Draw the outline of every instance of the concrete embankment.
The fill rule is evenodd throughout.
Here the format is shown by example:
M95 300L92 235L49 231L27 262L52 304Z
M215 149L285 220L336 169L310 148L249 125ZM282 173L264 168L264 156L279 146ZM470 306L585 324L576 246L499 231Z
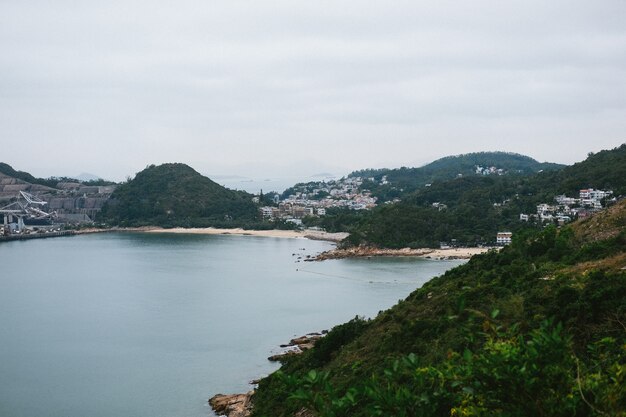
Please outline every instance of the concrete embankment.
M22 234L17 234L2 236L0 236L0 241L8 241L21 240L42 238L46 238L66 236L73 235L77 233L74 231L57 231L55 232L40 233Z

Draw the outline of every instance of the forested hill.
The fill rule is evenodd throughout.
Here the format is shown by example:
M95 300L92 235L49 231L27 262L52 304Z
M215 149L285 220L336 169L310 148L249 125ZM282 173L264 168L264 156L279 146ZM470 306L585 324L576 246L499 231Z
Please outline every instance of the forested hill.
M547 172L537 178L533 183L534 186L558 193L573 193L582 188L611 189L617 195L626 195L626 143L614 149L610 150L605 150L595 153L590 153L587 159L583 161L567 167L560 171L556 172Z
M169 163L157 166L152 165L137 174L134 178L123 184L119 185L101 211L99 220L115 225L130 226L157 225L167 227L180 226L187 227L241 225L255 220L257 211L255 204L251 201L252 196L242 192L229 190L203 176L187 165L179 163Z
M564 165L553 163L541 163L527 156L514 153L500 152L478 152L441 158L424 166L416 168L409 168L370 170L355 171L348 176L374 177L375 181L363 183L363 188L367 188L376 196L386 201L396 197L400 197L434 182L450 180L459 177L465 177L497 175L528 175L542 171L562 169ZM381 184L382 177L386 177L387 183Z
M73 178L64 176L60 177L38 178L27 172L15 170L12 166L6 163L0 162L0 173L12 178L32 184L41 185L52 188L57 188L59 182L69 182L80 183L86 185L112 185L116 183L102 179L96 179L87 181L83 181Z
M34 176L27 172L15 170L13 167L8 164L0 162L0 172L8 176L31 184L35 184L42 185L48 187L54 188L57 186L58 180L53 178L46 179L34 177Z
M429 187L424 187L404 196L403 200L395 204L384 204L366 214L356 214L350 219L344 219L345 230L351 232L350 244L368 244L386 247L421 247L436 246L440 242L449 242L454 238L459 244L470 245L492 242L499 230L517 231L529 225L519 221L520 213L535 213L537 204L543 203L554 204L554 197L560 194L577 196L580 189L586 188L607 189L614 191L615 196L626 195L626 144L617 148L592 154L584 161L557 171L546 171L527 176L468 176L446 181L433 182ZM333 217L322 220L333 226Z
M356 319L336 327L311 350L287 360L281 371L263 380L253 398L256 416L291 416L295 415L372 417L393 416L626 416L626 199L605 211L560 229L552 226L540 231L516 234L512 244L501 251L475 256L468 263L432 280L390 309L381 313L373 320Z

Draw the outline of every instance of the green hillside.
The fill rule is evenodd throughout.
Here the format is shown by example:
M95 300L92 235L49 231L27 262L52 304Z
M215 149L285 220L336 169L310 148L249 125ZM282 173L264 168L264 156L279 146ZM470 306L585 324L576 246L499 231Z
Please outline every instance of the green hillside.
M46 179L34 177L34 176L27 172L22 171L18 171L8 164L0 162L0 172L6 175L29 183L34 184L42 185L53 188L56 188L57 184L60 180L52 178Z
M373 320L356 319L335 328L310 351L287 360L281 371L262 380L254 397L255 416L328 416L626 416L626 199L589 219L558 229L553 226L537 232L519 233L512 244L500 251L474 257L468 263L432 280L390 309L381 313Z
M567 167L557 172L545 172L529 181L523 183L532 187L537 194L542 191L557 194L570 194L575 193L582 188L610 189L614 191L615 195L626 195L626 143L611 150L604 150L597 153L590 153L586 160Z
M368 244L387 247L414 247L433 246L454 240L460 244L469 245L492 242L498 230L518 231L530 226L519 221L519 213L534 213L538 203L553 203L555 195L564 194L576 196L581 188L611 189L617 197L626 193L626 144L612 150L607 150L591 155L584 161L557 171L547 171L525 176L466 176L445 181L438 181L404 196L401 202L390 205L384 205L366 214L353 214L353 222L345 221L346 230L351 232L349 244ZM434 203L444 204L446 208L432 207ZM332 218L322 220L332 226Z
M558 170L565 166L553 163L541 163L527 156L514 153L500 152L478 152L441 158L424 166L416 168L406 168L356 171L349 176L373 177L376 182L365 182L362 187L369 190L382 201L386 201L403 196L434 182L451 180L460 176L465 177L473 177L491 175L512 175L516 176L533 174L541 171ZM493 172L476 173L478 166L484 169L491 168L497 171ZM384 175L389 184L379 184Z
M241 225L255 220L257 211L255 205L251 200L252 196L245 193L226 189L184 164L178 163L170 163L157 166L152 165L140 172L131 180L118 186L102 210L99 220L116 225L129 226L156 225L167 227L180 226L189 227L235 225Z

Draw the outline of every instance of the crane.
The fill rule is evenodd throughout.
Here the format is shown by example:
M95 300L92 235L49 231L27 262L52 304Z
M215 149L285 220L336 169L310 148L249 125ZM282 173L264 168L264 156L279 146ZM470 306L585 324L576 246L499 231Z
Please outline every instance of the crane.
M16 201L0 208L0 214L4 214L4 226L6 227L8 223L13 221L13 217L17 217L18 221L18 229L22 230L24 226L24 219L44 220L47 219L51 220L56 217L57 212L52 212L48 213L42 209L49 203L33 195L23 191L19 191Z

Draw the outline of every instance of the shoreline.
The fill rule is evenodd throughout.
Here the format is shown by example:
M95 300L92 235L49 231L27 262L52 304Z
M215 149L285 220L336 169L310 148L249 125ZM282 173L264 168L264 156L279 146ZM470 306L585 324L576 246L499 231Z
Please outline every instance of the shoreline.
M73 234L87 234L98 233L121 232L159 233L180 234L222 235L249 236L281 238L305 239L326 241L338 243L347 237L349 233L340 232L334 233L310 230L299 231L295 230L282 230L276 229L258 230L238 228L215 228L211 227L203 228L185 228L181 227L173 228L163 228L159 226L144 226L140 227L115 227L107 229L92 228L77 230Z
M238 228L216 228L212 227L202 228L186 228L180 227L167 229L157 226L143 226L137 227L101 229L93 228L74 231L76 235L82 234L116 232L129 232L183 234L251 236L263 237L318 240L339 243L350 235L344 232L333 233L313 230L281 230L277 229L257 230ZM376 248L360 246L346 249L335 248L321 253L304 261L319 261L335 259L383 257L416 257L439 260L469 259L474 255L486 253L491 250L499 250L499 247L466 247L439 249L427 248L406 248L398 249Z
M435 249L425 248L413 249L409 248L397 249L380 249L364 247L357 247L348 249L334 249L321 253L315 257L304 261L320 261L330 259L336 259L366 257L366 258L383 256L390 257L417 257L440 260L468 259L475 255L485 253L491 250L499 250L500 248L489 247L475 248L466 247L460 248ZM208 403L216 414L228 417L248 417L253 414L254 402L253 398L256 391L256 387L245 393L227 394L218 393L209 398ZM313 348L316 342L329 332L325 330L320 333L310 333L304 336L292 339L288 344L279 345L285 349L280 353L268 357L268 361L282 362L292 356L300 354L304 351ZM297 413L303 416L313 416L309 412ZM260 380L250 381L250 385L257 385Z
M71 230L63 230L65 231L60 231L44 233L15 234L13 235L4 235L0 236L0 242L5 242L21 240L34 239L48 238L68 236L77 234Z
M283 238L304 238L314 240L322 240L337 243L346 238L349 234L344 232L335 233L307 230L303 231L270 229L268 230L249 230L241 228L215 228L211 227L205 228L178 228L166 229L158 227L152 227L134 231L140 231L150 233L194 234L211 235L227 235L250 236L264 237Z
M499 248L487 247L468 247L441 249L420 248L414 249L409 248L397 249L385 249L365 247L355 247L357 248L339 249L338 248L323 252L315 257L305 261L322 261L332 259L361 258L382 257L418 257L428 259L444 260L465 259L470 259L472 256L485 253L491 250L496 250Z
M249 382L254 387L246 393L224 394L219 393L214 395L207 400L212 409L217 415L231 417L248 417L252 414L253 408L253 397L259 382L262 378ZM327 334L329 330L324 330L321 332L315 332L291 339L288 343L279 345L283 352L268 357L268 360L274 362L280 362L292 356L301 354L306 351L313 348L317 342Z

